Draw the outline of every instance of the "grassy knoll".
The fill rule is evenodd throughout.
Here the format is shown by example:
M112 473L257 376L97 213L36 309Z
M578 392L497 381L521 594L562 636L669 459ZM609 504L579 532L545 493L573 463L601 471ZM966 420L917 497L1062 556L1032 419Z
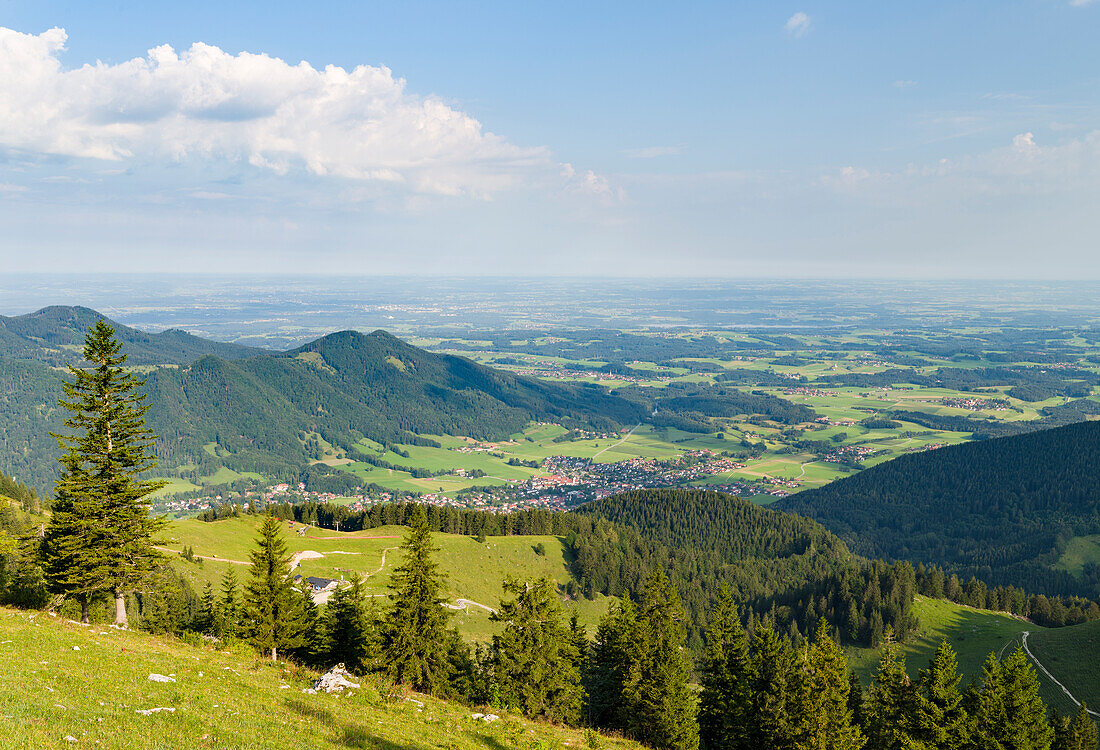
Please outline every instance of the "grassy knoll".
M316 674L295 667L259 661L249 652L218 652L147 634L71 624L43 614L0 609L0 714L4 721L2 747L17 750L49 748L98 747L114 750L154 750L224 748L238 750L294 748L357 748L481 750L488 748L558 748L587 746L582 731L529 722L509 716L489 725L470 718L471 708L416 695L422 707L402 696L387 698L390 691L371 679L345 696L302 694ZM633 743L601 737L600 747L619 748L636 747ZM150 683L149 674L175 675L176 683ZM144 716L136 711L159 707L176 709Z
M1043 628L1004 613L975 609L943 600L933 600L918 596L913 608L920 621L920 632L903 646L908 674L915 678L921 669L925 668L944 637L957 652L963 688L972 679L981 681L981 666L990 652L1003 655L1020 645L1023 632L1029 631L1029 646L1035 657L1076 695L1081 689L1086 701L1100 704L1100 678L1096 673L1095 660L1083 656L1096 652L1100 641L1100 621L1070 628ZM877 667L879 652L871 649L853 649L849 651L849 660L865 685L869 684ZM1047 705L1065 713L1075 711L1076 707L1055 684L1039 672L1040 692Z
M1068 543L1066 548L1056 565L1057 568L1066 570L1076 575L1080 574L1087 563L1100 563L1100 535L1087 536L1075 537Z
M461 597L496 609L503 595L502 583L507 576L528 580L545 575L563 586L571 579L563 540L552 536L488 537L485 544L463 535L432 534L441 567L447 575L447 596L453 601ZM398 548L406 530L402 527L386 527L350 533L311 528L305 537L291 531L301 525L288 525L287 544L291 553L308 550L322 554L323 558L303 560L297 572L307 576L349 578L356 574L366 577L366 592L382 598L394 567L401 562ZM214 585L231 565L243 580L249 569L238 563L247 562L261 520L246 516L209 523L191 519L173 522L165 532L166 548L176 551L190 545L197 556L211 558L196 564L179 559L176 564L200 590L207 581ZM456 614L455 624L468 640L486 641L496 629L485 609L473 606ZM610 601L602 595L594 601L568 600L563 603L568 612L575 611L591 632ZM545 554L534 551L540 543Z

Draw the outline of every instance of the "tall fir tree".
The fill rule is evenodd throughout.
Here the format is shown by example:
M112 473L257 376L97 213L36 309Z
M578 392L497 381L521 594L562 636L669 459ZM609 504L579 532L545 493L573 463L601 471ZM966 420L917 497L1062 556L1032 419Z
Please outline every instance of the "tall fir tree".
M493 639L490 663L501 700L504 705L529 717L539 717L553 721L574 724L579 722L585 698L578 665L576 636L565 623L553 584L545 577L532 582L504 581L504 591L515 598L503 602L490 619L504 624L503 631Z
M216 634L220 637L239 638L242 632L242 605L239 581L235 570L231 566L222 576L220 587L222 594L218 607L215 624L216 628Z
M1052 746L1052 750L1096 750L1098 740L1096 723L1091 718L1086 704L1082 703L1073 718L1060 718L1055 714L1051 722L1055 730L1055 740Z
M969 745L969 718L964 705L964 697L959 688L961 677L959 673L956 653L947 641L943 640L931 660L927 669L921 671L914 697L913 709L907 721L909 734L914 750L961 750Z
M269 654L272 661L277 660L279 649L293 649L304 644L303 602L291 581L286 542L283 537L279 520L267 515L260 529L255 550L250 553L250 578L245 591L244 604L247 633L251 641L263 652Z
M414 511L403 544L404 560L391 577L391 606L385 617L383 633L386 668L391 679L425 693L439 694L445 691L453 670L451 658L451 644L453 640L448 632L449 610L443 606L443 577L431 555L436 551L432 544L428 522L423 507L418 505Z
M209 633L214 632L217 614L217 601L212 584L208 581L205 585L196 610L193 622L194 629L201 633Z
M867 741L859 727L854 723L849 703L849 686L847 660L839 646L831 637L827 620L821 619L812 643L803 645L798 654L792 705L795 750L861 750Z
M324 621L324 645L323 656L327 665L342 663L352 672L363 672L373 667L377 655L373 652L376 641L375 632L377 624L370 619L361 581L357 576L351 584L334 592L325 608Z
M589 665L585 683L588 696L588 721L593 725L616 730L624 730L627 719L627 709L624 699L624 690L634 662L637 657L639 630L636 607L628 595L612 606L598 625L590 652Z
M115 625L127 627L126 595L153 571L160 556L153 547L153 537L164 523L150 516L147 498L166 483L139 478L156 464L151 450L156 438L145 424L144 381L125 369L126 358L112 326L101 318L87 333L82 354L88 369L68 365L71 380L65 381L60 406L69 413L64 423L68 433L55 435L62 450L61 473L56 483L57 506L41 545L42 564L52 590L59 595L72 595L80 601L85 622L89 598L99 591L109 591L115 599Z
M795 723L792 708L796 663L789 642L776 632L769 618L757 625L752 638L752 678L750 720L749 729L750 747L759 748L768 747L777 750L789 750L793 745L795 734Z
M1047 720L1045 707L1039 695L1039 684L1037 676L1022 649L1018 647L1000 663L991 652L983 668L983 683L977 696L972 746L978 750L1049 750L1054 740L1054 731Z
M680 597L665 574L658 570L653 573L646 582L638 619L637 658L631 666L624 693L627 709L627 730L636 739L652 747L673 750L695 750L698 746L697 701L689 685L691 669L684 652L684 614Z
M908 730L915 703L915 689L906 672L905 663L891 629L886 628L880 660L868 708L868 720L869 748L873 750L893 750L910 747L913 743Z
M750 734L751 686L753 681L752 662L745 633L734 602L728 588L723 586L716 603L708 638L708 648L701 665L701 691L699 705L700 745L703 750L748 750L752 747Z

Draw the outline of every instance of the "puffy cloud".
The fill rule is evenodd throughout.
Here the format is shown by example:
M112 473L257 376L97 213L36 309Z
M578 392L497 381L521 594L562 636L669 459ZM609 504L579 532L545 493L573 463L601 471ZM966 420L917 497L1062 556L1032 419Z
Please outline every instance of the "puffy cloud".
M787 32L796 37L801 37L809 30L811 23L809 16L803 12L795 12L787 21L784 27Z
M437 99L408 94L405 83L385 67L359 66L350 70L334 66L316 69L304 61L294 65L265 54L230 54L216 47L198 42L182 53L164 45L150 50L146 56L111 65L100 62L66 70L58 59L68 38L58 27L37 35L0 29L0 147L29 154L57 155L115 161L179 161L195 157L239 161L280 174L297 171L361 181L394 184L416 193L487 197L501 190L552 176L559 168L545 148L521 148L488 131L475 119Z

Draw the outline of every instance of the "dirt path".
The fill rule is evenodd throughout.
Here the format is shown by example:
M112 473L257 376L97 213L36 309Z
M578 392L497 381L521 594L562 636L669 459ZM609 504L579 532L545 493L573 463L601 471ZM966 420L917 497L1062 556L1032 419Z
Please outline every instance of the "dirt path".
M299 537L304 539L325 540L333 540L356 541L365 540L388 539L395 539L401 537L398 535L385 535L381 536L358 537L346 536L307 536Z
M1033 655L1028 646L1027 640L1030 634L1029 631L1023 631L1021 640L1023 649L1027 655L1036 665L1045 676L1065 693L1073 703L1079 707L1081 706L1081 702L1075 698L1071 692L1058 680L1053 676L1041 662ZM1087 710L1090 715L1100 718L1100 713L1091 710Z
M605 448L592 456L591 461L595 461L599 456L611 449L619 446L626 442L630 438L634 431L640 427L641 422L630 429L628 432L619 442Z
M379 573L384 569L386 562L386 553L390 551L400 549L399 545L387 548L382 551L381 563L378 569L375 571L364 575L364 578L368 578Z
M485 610L492 614L496 614L496 610L486 605L464 598L457 598L454 604L443 604L451 609L464 609L468 612L469 606L474 606Z

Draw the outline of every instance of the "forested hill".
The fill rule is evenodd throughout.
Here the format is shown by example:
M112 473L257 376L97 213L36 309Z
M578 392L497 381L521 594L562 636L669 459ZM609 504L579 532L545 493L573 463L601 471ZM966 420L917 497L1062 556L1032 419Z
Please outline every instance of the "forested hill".
M0 316L0 349L6 357L36 360L56 365L78 359L87 330L104 316L94 310L77 306L50 306L29 314L12 317ZM207 340L180 330L168 330L161 333L152 334L112 322L118 338L123 344L131 365L188 364L205 355L214 355L228 359L237 359L257 354L261 351L250 347Z
M1100 566L1089 564L1079 576L1052 568L1072 537L1100 533L1100 422L1085 422L1023 435L964 444L901 457L826 486L798 494L777 503L774 507L814 518L845 540L855 552L869 556L936 564L963 577L974 575L988 583L1021 585L1027 590L1100 596Z
M366 335L350 331L332 334L286 354L262 355L234 362L207 356L184 368L160 368L148 378L149 425L159 437L156 453L169 467L202 458L203 446L216 443L225 463L235 469L272 474L298 469L309 460L302 437L313 432L354 458L363 437L385 444L409 440L409 433L466 435L483 439L499 439L517 431L532 419L607 428L636 423L645 415L645 406L612 395L600 386L547 383L487 368L459 357L427 353L381 331Z

